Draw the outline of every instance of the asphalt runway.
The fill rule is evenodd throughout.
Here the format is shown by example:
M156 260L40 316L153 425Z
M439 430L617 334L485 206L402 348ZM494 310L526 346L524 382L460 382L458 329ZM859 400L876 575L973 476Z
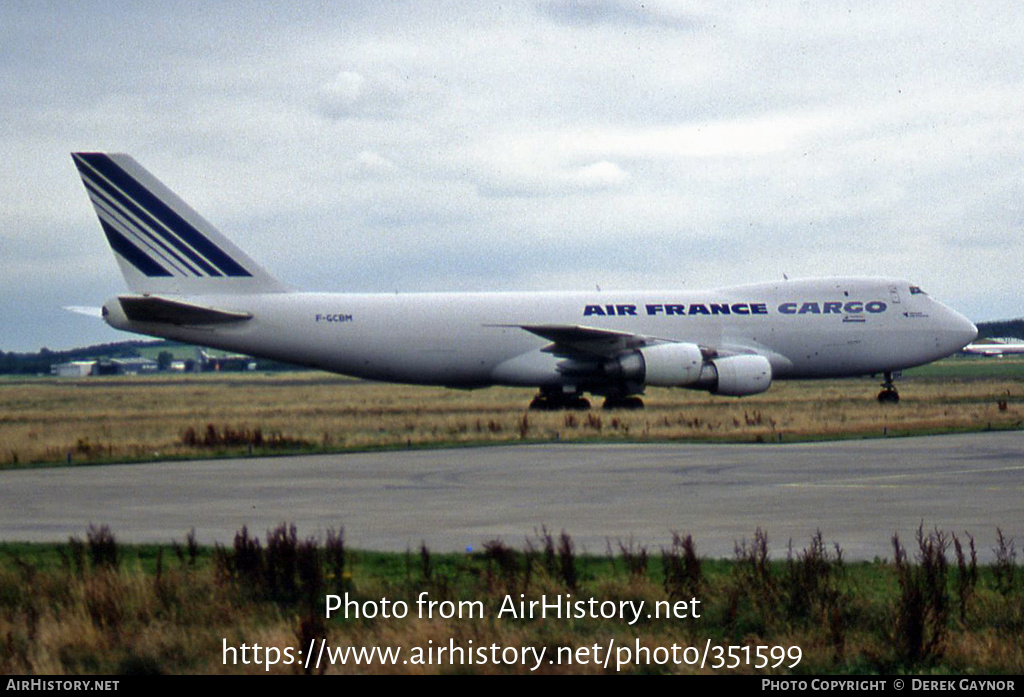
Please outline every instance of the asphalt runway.
M1020 543L1024 536L1024 431L784 445L642 444L555 444L78 467L0 472L0 540L65 541L72 535L83 539L90 524L108 524L120 541L181 542L192 527L201 543L230 543L243 524L262 539L267 530L283 522L296 523L300 537L323 536L328 528L344 528L349 547L401 551L426 545L434 551L477 549L493 538L521 548L544 526L553 533L569 532L580 552L602 553L630 540L654 553L671 543L672 531L692 534L701 557L732 557L737 541L751 540L757 527L767 531L773 557L785 556L789 540L799 552L819 529L829 544L838 543L847 559L891 558L893 533L912 546L918 526L974 535L981 560L991 560L997 526Z

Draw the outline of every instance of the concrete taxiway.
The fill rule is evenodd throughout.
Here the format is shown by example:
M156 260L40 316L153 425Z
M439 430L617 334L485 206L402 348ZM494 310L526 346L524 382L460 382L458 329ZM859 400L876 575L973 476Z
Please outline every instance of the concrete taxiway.
M784 555L790 538L798 552L819 529L828 543L839 543L848 559L891 557L894 531L910 546L918 526L974 535L981 559L991 558L997 527L1020 541L1024 523L1024 431L786 445L672 444L555 444L78 467L0 472L0 540L65 541L71 536L84 537L89 524L108 524L120 541L180 542L193 527L200 542L230 543L243 524L259 537L282 522L296 523L300 537L323 535L328 528L344 528L351 547L404 551L425 542L432 551L475 549L495 537L520 548L543 526L556 534L567 530L579 550L600 553L622 540L657 550L671 543L672 531L692 534L702 557L732 557L736 541L750 540L758 527L767 531L773 556Z

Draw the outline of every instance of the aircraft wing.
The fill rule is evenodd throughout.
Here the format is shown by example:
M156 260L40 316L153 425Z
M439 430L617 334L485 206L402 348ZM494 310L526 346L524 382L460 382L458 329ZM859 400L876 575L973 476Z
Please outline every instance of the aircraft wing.
M513 325L553 342L542 351L558 356L573 358L584 356L591 357L612 358L628 350L668 343L677 343L677 341L632 333L577 325ZM713 357L718 353L711 348L700 346L705 358Z
M602 357L612 357L626 350L633 349L652 344L656 341L636 334L576 325L517 325L522 329L553 342L551 346L545 347L544 351L555 355L566 356L583 354Z

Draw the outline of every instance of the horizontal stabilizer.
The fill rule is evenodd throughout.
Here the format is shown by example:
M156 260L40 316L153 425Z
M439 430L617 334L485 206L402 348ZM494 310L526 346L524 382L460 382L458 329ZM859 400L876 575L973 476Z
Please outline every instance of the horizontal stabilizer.
M123 296L118 298L126 317L131 321L151 323L164 323L176 325L207 325L246 321L253 317L250 313L217 309L156 297L143 297Z

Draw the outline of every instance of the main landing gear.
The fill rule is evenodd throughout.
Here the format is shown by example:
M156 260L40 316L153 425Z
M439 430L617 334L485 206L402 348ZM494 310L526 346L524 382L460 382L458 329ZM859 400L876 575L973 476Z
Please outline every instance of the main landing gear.
M603 405L603 410L643 410L644 404L641 398L637 396L629 396L617 397L607 396Z
M884 373L885 380L882 384L883 390L878 394L877 399L880 404L895 404L899 402L900 397L894 385L892 372L888 371Z
M529 409L535 411L553 411L568 410L585 411L591 409L591 404L589 400L583 397L581 392L566 392L560 389L542 389L540 393L530 402ZM603 405L604 410L640 410L644 409L644 403L638 395L625 395L621 394L606 395Z
M536 411L549 411L568 410L585 411L591 408L590 401L582 397L580 393L565 393L559 390L543 390L530 402L529 409Z

